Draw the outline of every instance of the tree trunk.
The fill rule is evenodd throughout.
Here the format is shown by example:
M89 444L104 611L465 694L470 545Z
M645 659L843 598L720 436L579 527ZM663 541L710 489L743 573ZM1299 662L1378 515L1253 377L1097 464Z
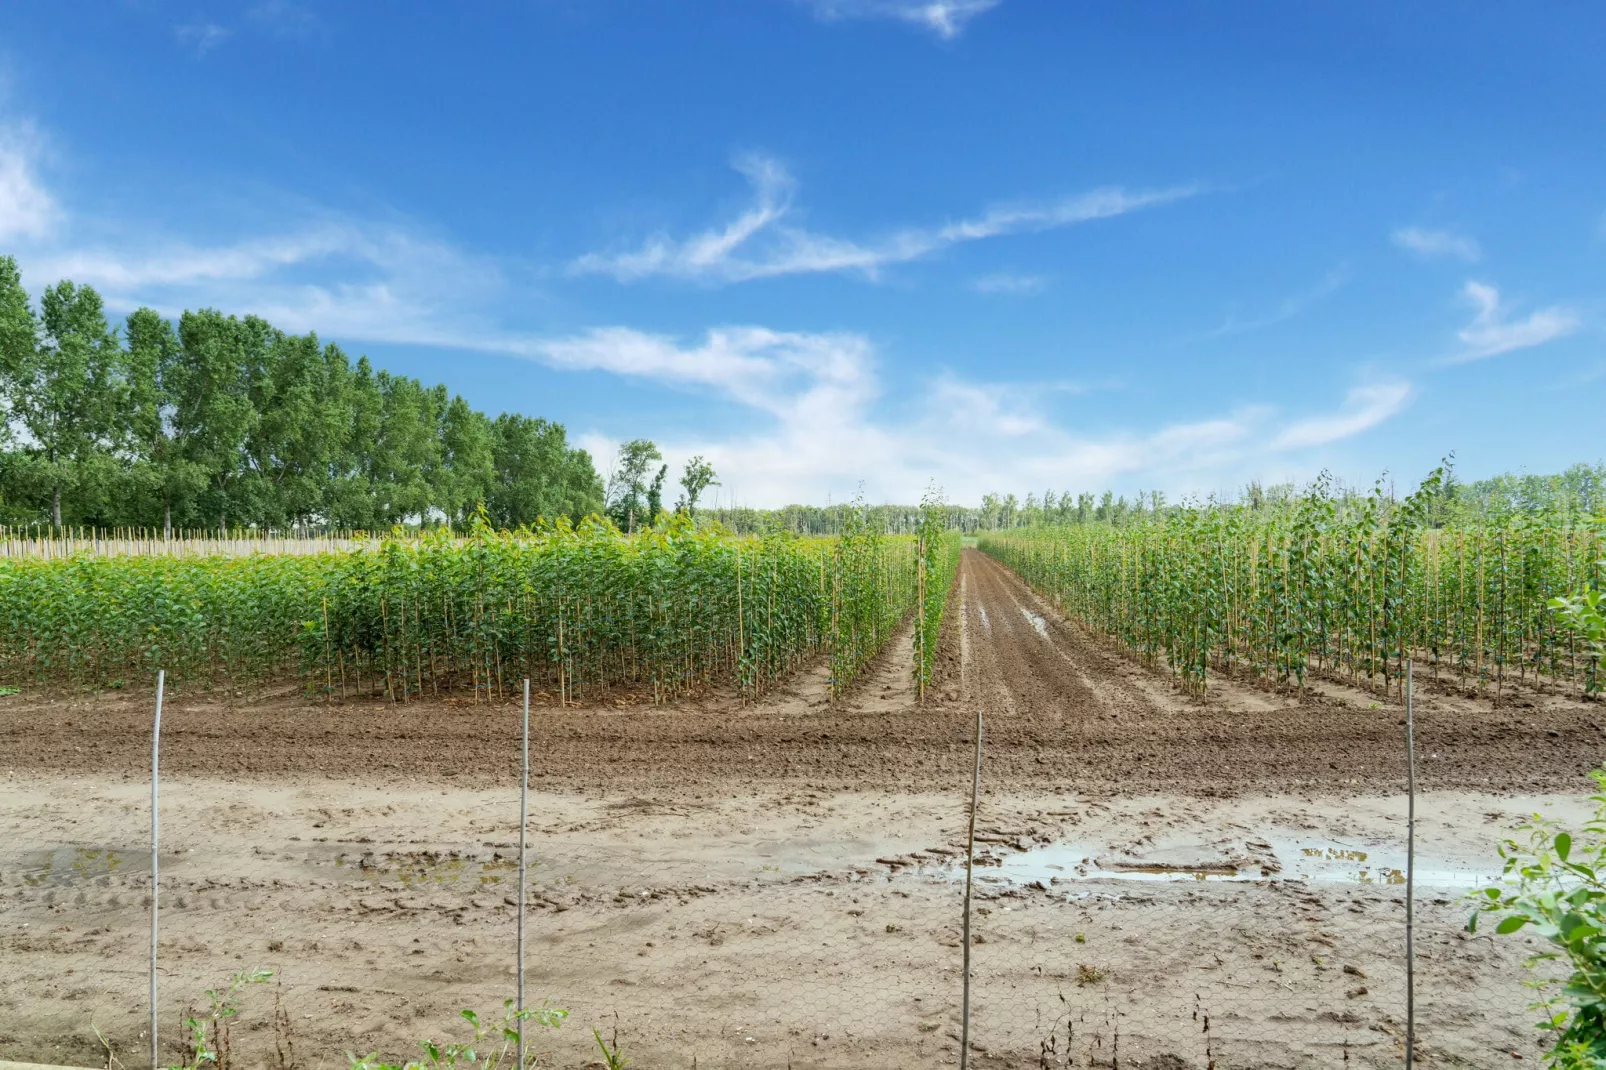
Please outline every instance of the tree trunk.
M59 530L62 526L61 499L61 489L58 483L53 490L53 498L52 513L54 526Z
M171 541L171 507L170 498L164 496L164 539Z

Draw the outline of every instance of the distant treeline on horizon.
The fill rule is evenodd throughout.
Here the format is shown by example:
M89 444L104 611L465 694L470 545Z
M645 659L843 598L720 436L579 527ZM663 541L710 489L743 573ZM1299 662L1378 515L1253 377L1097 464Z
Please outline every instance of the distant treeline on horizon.
M1026 496L986 494L979 507L945 505L949 527L968 532L1057 524L1143 522L1182 509L1205 506L1273 510L1291 505L1311 491L1311 485L1249 483L1234 499L1169 502L1163 492L1140 492L1131 499L1107 490L1101 494L1050 491ZM1430 521L1437 524L1522 513L1582 519L1606 514L1606 463L1579 463L1556 475L1508 474L1468 483L1458 482L1450 469L1436 498ZM806 534L831 534L839 531L846 513L857 506L845 503L829 506L790 505L780 509L716 508L702 510L699 515L715 519L737 533L756 533L775 528ZM921 511L918 506L882 505L868 507L890 533L914 532ZM1341 504L1369 497L1375 489L1330 485L1326 493ZM1394 489L1385 489L1384 497L1393 501Z

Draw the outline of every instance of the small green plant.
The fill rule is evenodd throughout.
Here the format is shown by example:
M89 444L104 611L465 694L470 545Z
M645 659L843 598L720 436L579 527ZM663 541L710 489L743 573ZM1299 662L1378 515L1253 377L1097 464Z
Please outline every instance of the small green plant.
M213 1067L224 1070L230 1063L230 1021L239 1014L241 994L248 986L264 983L273 978L272 970L252 970L234 974L225 990L210 989L206 993L211 1008L204 1014L191 1013L182 1020L188 1035L187 1060L181 1070L202 1070Z
M1566 979L1536 979L1529 982L1543 997L1533 1007L1544 1015L1537 1026L1556 1035L1547 1062L1558 1070L1598 1070L1606 1066L1606 769L1591 773L1602 792L1592 797L1597 812L1576 835L1538 814L1520 828L1527 840L1508 840L1501 845L1506 884L1472 893L1477 906L1467 925L1474 932L1481 914L1498 914L1497 934L1511 934L1527 928L1543 940L1547 948L1529 957L1527 968L1554 961L1566 964Z
M617 1035L617 1025L615 1025L611 1044L603 1040L599 1030L593 1027L592 1031L596 1043L602 1054L607 1070L623 1070L632 1061L623 1054L619 1045Z
M1107 971L1097 966L1086 964L1078 964L1077 969L1077 984L1081 987L1099 983L1107 978Z
M0 686L0 698L14 696L21 693L20 687L12 686Z
M459 1015L473 1027L473 1035L468 1041L442 1043L432 1038L419 1042L426 1058L398 1064L385 1061L377 1052L360 1057L347 1051L348 1070L451 1070L470 1066L484 1070L499 1070L517 1062L517 1048L522 1034L532 1022L544 1029L558 1029L567 1018L568 1012L544 1002L538 1007L515 1010L513 999L504 1001L504 1015L497 1029L488 1028L475 1011L465 1008ZM524 1067L513 1066L510 1070L527 1070L539 1055L526 1047Z
M1583 640L1590 653L1590 665L1586 680L1586 691L1596 694L1601 688L1599 666L1606 653L1606 597L1601 589L1595 588L1574 596L1550 599L1549 604L1572 633ZM1596 566L1606 570L1606 560Z

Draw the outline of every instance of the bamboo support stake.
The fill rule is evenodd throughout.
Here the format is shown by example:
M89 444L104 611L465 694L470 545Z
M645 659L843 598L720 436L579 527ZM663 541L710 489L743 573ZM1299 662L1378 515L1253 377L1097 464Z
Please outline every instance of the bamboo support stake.
M962 1028L960 1062L960 1070L967 1070L970 1045L971 929L971 917L975 832L982 750L982 711L978 707L976 722L976 743L967 845L967 859L963 918L962 987Z
M1406 1021L1405 1068L1409 1070L1414 1066L1414 863L1415 827L1414 823L1416 784L1415 771L1412 663L1407 661L1405 678L1406 744L1408 771L1408 790L1407 859L1405 893L1406 945Z
M159 1067L158 1046L157 984L157 966L159 867L159 820L158 801L160 724L165 687L165 670L159 670L152 741L151 788L151 900L149 972L149 1025L151 1068L155 1070Z
M522 746L522 764L520 804L519 859L517 933L517 993L518 1033L516 1070L524 1070L525 1066L525 930L529 760L529 716L530 682L527 677L523 683Z

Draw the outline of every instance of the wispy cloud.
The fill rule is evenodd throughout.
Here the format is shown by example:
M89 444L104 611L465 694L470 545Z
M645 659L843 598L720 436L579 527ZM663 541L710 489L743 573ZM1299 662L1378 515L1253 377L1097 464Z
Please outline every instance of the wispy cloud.
M43 185L38 174L38 165L42 154L41 139L30 124L0 125L0 240L11 241L23 238L39 239L47 235L61 216L55 199Z
M204 56L232 35L232 30L219 24L208 21L197 21L175 27L174 33L181 45L190 49L198 56Z
M210 247L171 242L157 245L154 249L131 252L124 248L93 247L65 251L38 259L35 266L51 277L71 278L114 290L128 290L264 278L277 268L299 265L342 254L358 254L374 240L363 234L362 228L348 225L316 225L285 235L249 239L235 244Z
M1436 230L1413 226L1396 229L1390 239L1397 246L1425 259L1451 258L1474 263L1481 259L1482 252L1478 242L1473 238L1442 229Z
M783 420L815 420L835 412L858 412L876 393L872 346L864 337L850 333L783 332L762 327L736 326L711 329L700 344L684 348L671 338L621 327L599 328L573 337L506 339L498 347L567 370L597 370L672 384L710 389Z
M1278 450L1292 450L1330 444L1357 435L1378 425L1400 412L1409 403L1413 392L1410 383L1402 379L1389 380L1355 387L1348 391L1344 406L1339 412L1298 420L1288 425L1272 442L1272 448Z
M246 16L255 25L280 38L296 40L303 40L318 36L326 32L325 23L311 8L284 0L265 0L248 9Z
M1000 273L981 276L971 281L970 288L979 293L990 294L1034 294L1042 291L1047 286L1047 279L1039 275L1024 275L1008 273Z
M1316 285L1286 298L1273 309L1260 315L1245 319L1229 316L1225 322L1206 336L1211 338L1243 333L1268 327L1294 318L1346 285L1351 277L1347 267L1339 267L1330 272Z
M893 19L923 28L946 40L957 38L970 20L998 6L1003 0L800 0L813 9L817 17L829 21L852 19Z
M784 165L769 156L748 156L737 160L734 167L749 179L753 192L752 203L733 219L682 240L656 234L635 250L585 254L569 264L571 274L607 274L624 283L656 275L696 280L730 283L794 274L852 272L874 280L886 266L918 260L952 245L1018 233L1047 230L1116 216L1193 196L1195 187L1130 192L1116 187L1101 188L1049 202L998 205L972 218L930 227L904 228L878 240L855 241L819 234L790 223L796 184Z
M871 500L912 500L934 475L955 500L974 501L985 491L1006 488L1100 488L1134 481L1181 492L1264 474L1266 463L1299 465L1300 450L1341 441L1372 429L1403 409L1411 395L1410 384L1396 379L1351 390L1341 409L1280 423L1270 405L1242 406L1229 413L1094 435L1074 431L1050 418L1038 405L1041 391L1027 384L978 381L946 373L913 390L913 409L896 418L882 412L877 350L867 338L850 332L823 334L779 332L760 327L720 327L691 342L619 326L565 338L518 341L506 349L556 368L605 371L677 387L696 389L766 413L763 430L731 436L692 436L659 442L671 464L700 453L720 471L726 494L755 506L840 498L862 481ZM607 456L618 443L595 432L579 437L595 455Z
M1567 306L1556 305L1534 311L1524 319L1510 320L1502 307L1499 291L1491 285L1476 281L1467 281L1462 294L1477 310L1473 321L1457 333L1464 348L1442 361L1448 364L1459 364L1485 359L1509 352L1541 345L1575 332L1582 325L1579 315Z

